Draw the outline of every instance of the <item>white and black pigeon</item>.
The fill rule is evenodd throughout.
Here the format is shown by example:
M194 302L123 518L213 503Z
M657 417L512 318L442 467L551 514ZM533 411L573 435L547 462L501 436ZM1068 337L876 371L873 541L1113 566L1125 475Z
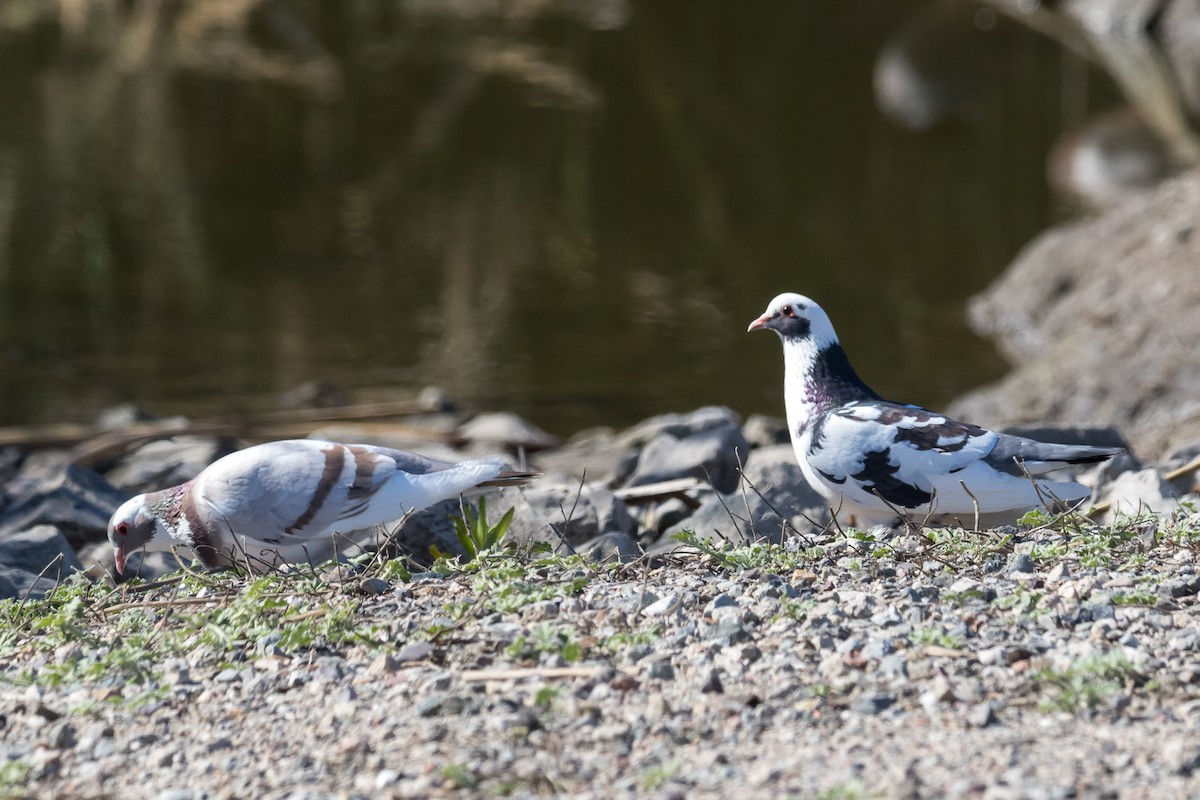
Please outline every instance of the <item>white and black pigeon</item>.
M748 330L773 329L782 340L785 365L785 400L789 430L799 464L811 486L827 499L834 511L853 516L857 525L892 524L900 516L916 522L938 519L973 520L977 515L1010 514L1014 517L1031 509L1078 503L1090 496L1090 489L1078 483L1041 478L1045 473L1071 465L1101 462L1121 453L1122 449L1047 443L991 431L914 406L884 400L861 380L852 367L824 310L807 296L788 292L775 297L762 315L750 324Z
M127 557L137 550L182 552L193 556L209 567L244 564L261 571L282 564L308 562L311 552L323 550L333 536L389 522L475 488L519 484L533 477L532 473L508 471L502 461L486 459L447 464L410 452L382 447L315 440L285 440L256 445L220 458L187 483L130 499L114 512L108 526L108 537L114 548L117 572L124 573Z

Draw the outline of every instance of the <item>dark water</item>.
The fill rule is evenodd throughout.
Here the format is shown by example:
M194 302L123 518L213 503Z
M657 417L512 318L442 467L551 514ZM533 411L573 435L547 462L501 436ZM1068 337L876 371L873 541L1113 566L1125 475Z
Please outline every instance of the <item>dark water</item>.
M927 133L910 133L880 114L872 95L872 69L880 49L929 10L930 3L832 0L747 5L712 1L517 5L398 2L274 2L247 19L204 18L197 3L149 19L144 5L113 2L81 22L28 2L0 20L0 425L87 418L106 405L129 399L154 410L213 417L272 402L276 392L318 378L361 398L438 384L470 408L510 408L559 433L718 402L742 412L782 413L779 344L744 328L778 291L802 291L826 305L862 375L882 393L935 406L1004 372L1002 361L963 323L964 300L983 288L1055 214L1045 181L1046 153L1075 110L1089 102L1071 57L1040 37L1004 26L993 75L960 119Z

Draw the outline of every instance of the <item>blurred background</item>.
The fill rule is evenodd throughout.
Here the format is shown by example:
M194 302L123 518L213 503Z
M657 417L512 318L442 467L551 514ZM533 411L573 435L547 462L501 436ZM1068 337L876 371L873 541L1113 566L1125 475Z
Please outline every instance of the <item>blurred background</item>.
M89 419L109 405L127 400L160 412L214 418L276 405L280 393L308 381L324 381L357 400L401 396L435 384L469 409L512 409L557 434L715 403L782 416L781 357L774 337L745 335L746 324L781 290L807 293L826 306L862 376L884 394L934 407L1006 371L995 349L966 328L964 308L1038 231L1196 163L1186 109L1139 104L1137 87L1055 13L1036 4L838 0L745 4L706 0L5 0L0 6L0 425Z

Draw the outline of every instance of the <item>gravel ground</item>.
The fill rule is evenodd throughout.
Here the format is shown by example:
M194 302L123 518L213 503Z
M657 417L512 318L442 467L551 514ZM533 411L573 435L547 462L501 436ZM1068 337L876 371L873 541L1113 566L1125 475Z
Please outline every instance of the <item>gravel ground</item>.
M1149 516L1104 530L1064 519L1022 530L894 532L871 543L830 534L819 540L685 552L619 566L596 566L577 558L492 555L461 571L404 576L397 561L363 571L256 578L205 574L113 589L77 581L40 603L4 607L9 620L0 643L0 796L200 798L449 796L716 797L1195 797L1200 790L1200 621L1197 617L1199 516L1182 510L1171 519Z

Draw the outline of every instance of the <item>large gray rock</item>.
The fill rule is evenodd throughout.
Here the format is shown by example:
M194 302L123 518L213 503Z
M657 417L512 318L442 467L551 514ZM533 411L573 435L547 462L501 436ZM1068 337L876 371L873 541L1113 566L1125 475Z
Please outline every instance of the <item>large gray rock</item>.
M709 486L704 489L689 491L686 502L682 497L673 497L657 502L638 505L632 509L639 523L651 537L655 538L694 514L703 500L713 492Z
M728 408L721 406L706 406L687 413L669 413L649 418L619 434L618 441L624 446L641 447L663 434L668 434L677 438L685 438L701 432L728 427L738 427L741 423L741 417Z
M534 527L553 524L558 533L573 546L607 533L621 533L631 536L637 533L637 524L623 502L601 484L593 483L584 485L560 485L529 488L519 492L519 500L514 517L521 516L515 531L525 531L527 518L531 513ZM503 510L498 506L490 505L499 515ZM542 537L535 537L539 541L547 540ZM558 535L551 538L557 543Z
M1173 473L1172 486L1182 495L1192 493L1200 493L1200 467L1194 465L1200 457L1200 440L1192 440L1177 447L1168 454L1159 467L1166 473Z
M141 423L156 421L161 419L153 413L131 403L123 403L102 410L95 419L96 426L102 430L109 431L119 431ZM186 419L178 418L182 424L186 424Z
M619 465L633 454L628 447L618 443L616 435L611 428L595 428L581 431L572 436L563 446L538 453L532 462L538 469L562 471L578 479L597 480L608 482L614 480ZM625 476L631 470L631 466L625 470Z
M670 454L676 447L675 442L711 432L740 428L741 417L727 407L709 405L687 413L669 413L649 418L618 434L615 441L618 448L607 480L610 486L632 485L631 478L636 472L643 473L647 471L642 465L643 451L656 442L660 454L674 462L662 461L656 466L677 470L679 477L692 474L687 472L688 465L682 464L684 457L681 453L673 459ZM639 482L654 482L640 474ZM727 484L732 479L726 475L722 481ZM744 459L748 445L741 450ZM695 476L708 480L701 474Z
M1200 174L1191 173L1121 205L1100 218L1053 228L1033 242L999 280L973 302L969 313L975 329L994 338L1017 368L1000 382L969 393L953 404L949 413L992 427L1050 420L1117 425L1143 459L1154 460L1174 444L1200 438L1200 280L1196 279L1200 255Z
M514 509L514 516L506 537L506 541L524 547L542 544L549 546L552 551L565 554L576 552L572 542L568 538L568 531L575 532L575 542L584 540L577 533L591 529L589 525L581 520L578 513L572 516L572 522L579 521L583 523L578 527L566 524L566 517L554 504L555 499L567 496L567 489L548 491L546 487L529 489L509 489L488 498L489 517L497 519L510 508Z
M49 577L40 577L34 573L0 564L0 599L39 599L51 592L57 587L58 581Z
M11 599L20 599L21 596L16 585L0 570L0 600Z
M124 581L135 577L145 580L155 580L176 571L180 568L180 560L173 553L137 551L128 556L125 573L121 575L116 575L113 548L106 540L86 546L79 551L79 560L88 576L95 580L110 578L117 581ZM205 568L198 566L201 571Z
M9 446L0 448L0 511L4 508L8 501L8 493L6 487L18 474L23 455L18 448Z
M681 438L667 432L661 433L650 442L640 454L633 474L627 482L630 487L689 477L693 477L711 484L718 492L730 492L736 488L741 465L749 456L749 446L739 427L725 426L703 431Z
M578 546L577 551L593 561L602 563L614 561L626 563L639 557L642 553L636 540L626 533L615 532L603 534Z
M82 570L82 566L74 550L60 531L52 525L39 525L28 530L10 534L0 538L0 598L33 599L41 598L50 592L72 573Z
M147 581L156 580L179 570L188 560L177 557L174 553L151 552L139 552L128 557L125 572L119 579L126 580L134 578L140 578ZM110 573L115 574L115 565L111 565ZM197 561L195 568L204 570ZM111 563L112 554L110 547L108 555Z
M106 472L105 477L112 485L131 494L153 491L180 484L192 479L203 469L221 457L234 451L236 447L232 440L193 436L181 436L148 443L122 458L119 464Z
M56 527L49 525L40 525L30 529L0 538L0 564L37 575L42 574L57 581L76 571L82 570L82 564L66 538Z
M576 553L575 544L588 543L589 548L595 549L596 539L610 533L630 538L635 525L620 501L600 485L588 485L580 494L578 485L544 486L529 488L512 487L490 492L486 496L489 522L495 524L511 508L514 513L504 541L519 546L547 545L556 553ZM393 543L419 563L431 564L430 544L449 555L463 555L451 519L462 515L458 500L447 500L408 518L397 531Z
M755 414L748 418L742 428L742 432L751 447L757 448L790 443L790 436L786 421L781 418Z
M561 443L560 438L545 431L511 412L493 412L478 415L458 428L458 436L467 441L491 448L522 448L528 450L540 450L556 446Z
M448 499L409 516L398 524L386 525L380 535L380 544L387 540L390 556L400 553L409 555L417 564L428 566L433 563L431 546L448 555L463 555L452 519L462 515L460 502L456 499ZM513 505L510 494L515 495L515 490L507 489L500 492L488 493L488 519L494 523Z
M711 494L705 497L694 514L666 531L663 538L651 551L669 549L674 546L670 537L679 531L690 530L703 538L713 538L739 543L764 540L779 543L799 532L806 535L815 532L825 525L830 515L827 502L810 487L804 477L790 445L777 445L754 450L735 491L719 495Z
M0 516L0 539L41 524L53 525L67 538L73 548L79 549L83 544L105 538L109 518L127 496L92 470L49 457L38 459L31 458L26 461L17 477L9 484L10 501Z
M768 500L785 507L806 508L827 506L828 502L810 487L796 459L795 451L790 443L756 449L751 455L744 469L740 486L741 491L757 492L765 495Z
M1163 513L1172 511L1178 507L1179 495L1173 486L1155 469L1146 469L1122 474L1102 491L1100 501L1110 503L1102 521L1106 524L1110 524L1119 516L1130 516L1146 512Z

